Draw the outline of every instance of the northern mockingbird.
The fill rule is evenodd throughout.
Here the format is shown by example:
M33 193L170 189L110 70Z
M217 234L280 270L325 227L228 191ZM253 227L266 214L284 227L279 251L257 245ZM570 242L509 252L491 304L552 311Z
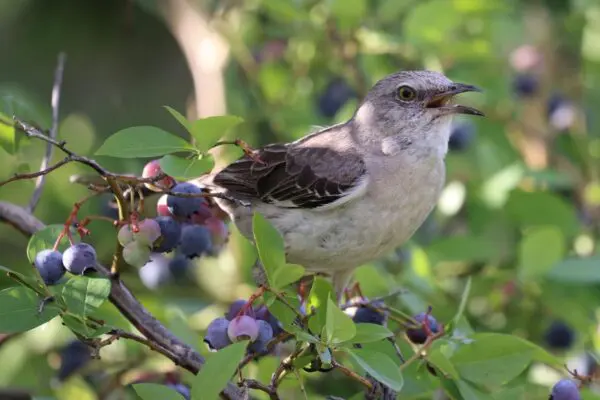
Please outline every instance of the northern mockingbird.
M246 205L216 197L219 206L227 212L241 233L251 241L253 237L252 224L253 211L258 211L271 222L284 238L287 262L304 266L307 271L325 273L331 276L338 299L348 284L355 269L386 254L409 239L434 208L445 181L445 161L452 118L457 114L484 115L475 108L450 103L454 96L461 93L480 90L474 86L453 82L440 73L428 71L404 71L387 76L376 83L349 121L312 133L294 142L268 145L242 157L218 172L203 177L201 181L208 189L244 201Z

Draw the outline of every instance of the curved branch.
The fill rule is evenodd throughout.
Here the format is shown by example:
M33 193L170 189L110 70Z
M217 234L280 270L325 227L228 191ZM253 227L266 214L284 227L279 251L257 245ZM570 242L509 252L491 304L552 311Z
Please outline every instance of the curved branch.
M103 275L110 278L112 282L109 300L115 305L128 321L132 323L147 339L155 345L169 350L170 354L169 358L176 364L195 374L199 372L205 361L201 355L170 332L164 325L148 312L125 285L122 280L114 278L106 267L98 265L97 270ZM6 222L25 235L30 236L39 230L43 229L46 225L21 207L7 202L0 202L0 221ZM223 398L233 400L240 400L245 398L243 391L230 382L221 394Z

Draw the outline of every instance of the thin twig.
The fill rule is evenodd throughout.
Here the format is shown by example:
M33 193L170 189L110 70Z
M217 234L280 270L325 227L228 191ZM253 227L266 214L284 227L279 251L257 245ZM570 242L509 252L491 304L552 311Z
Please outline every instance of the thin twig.
M7 180L0 182L0 187L13 181L30 179L34 178L38 178L37 182L47 174L60 167L74 160L69 157L62 160L51 166L36 172L27 174L16 174L11 178ZM36 193L41 193L41 190L37 190L42 186L36 186ZM32 212L31 206L30 204L28 211Z
M351 378L365 386L368 390L372 390L373 388L373 384L363 377L362 377L355 372L351 370L334 360L332 362L332 366L338 369L347 376Z
M64 68L66 57L66 53L59 53L54 79L54 82L51 95L52 121L52 125L49 133L49 137L56 140L58 133L60 96L63 78ZM31 213L33 213L41 197L45 181L46 173L39 175L27 210ZM50 143L47 142L45 154L40 167L40 171L47 170L52 158L54 150L54 146ZM54 169L59 168L55 164Z
M271 400L281 400L276 390L256 380L252 379L244 379L241 384L243 386L250 389L260 390L268 394Z
M151 341L146 338L139 335L135 334L119 329L114 329L108 332L108 334L110 337L98 343L98 347L103 347L109 345L115 341L122 338L132 340L139 343L144 345L153 350L163 355L172 360L177 357L170 350L159 345Z

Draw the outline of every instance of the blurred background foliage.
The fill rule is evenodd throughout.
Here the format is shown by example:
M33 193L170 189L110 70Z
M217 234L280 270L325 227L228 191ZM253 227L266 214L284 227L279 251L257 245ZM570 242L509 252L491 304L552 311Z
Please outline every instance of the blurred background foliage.
M61 102L60 136L75 152L90 156L108 135L132 125L154 125L184 136L185 132L161 106L168 105L192 118L226 113L241 116L246 121L231 134L255 145L300 138L313 127L347 120L370 85L385 75L401 69L431 69L441 71L454 80L481 86L486 92L468 97L468 101L488 115L484 119L458 121L450 144L447 185L435 211L409 244L381 261L360 268L356 275L367 297L405 289L393 302L413 314L431 305L438 320L447 321L456 313L466 277L473 277L466 315L473 330L510 333L534 341L589 372L600 349L599 310L600 258L598 254L600 211L600 122L597 112L600 101L600 3L596 0L236 0L0 0L0 113L22 117L46 128L50 126L50 93L58 52L68 53ZM106 378L122 372L132 380L141 371L171 371L172 365L157 357L151 357L137 344L120 341L102 350L102 359L87 366L86 380L76 376L63 386L52 385L61 361L57 351L74 337L57 321L0 344L0 386L63 399L123 398L122 392L107 394L117 381ZM249 295L253 289L250 270L255 254L234 230L229 246L215 259L200 259L189 278L169 280L158 287L145 287L133 269L123 277L144 304L185 341L206 352L201 340L205 326L235 299ZM80 165L70 164L51 174L36 215L47 224L64 222L74 202L85 196L87 189L69 182L69 176L90 172ZM0 181L19 171L36 171L44 151L43 143L22 139L16 155L0 149ZM27 239L6 225L0 225L0 264L19 270L29 268L25 254ZM327 394L350 396L359 391L337 373L306 375L309 398L322 399ZM533 366L517 380L527 389L525 399L544 399L556 374ZM109 262L114 244L114 232L107 223L92 223L92 239L102 260ZM431 398L435 387L415 372L407 371L405 398ZM33 182L18 181L0 188L0 199L24 205L32 192ZM140 174L145 161L97 157L97 161L113 171ZM109 215L106 197L86 204L82 213ZM102 309L104 319L118 326L129 326L108 303ZM272 373L276 360L266 359L252 368L258 377ZM284 398L300 398L294 380ZM219 151L219 163L233 159L235 152ZM0 131L0 144L7 147L6 132Z

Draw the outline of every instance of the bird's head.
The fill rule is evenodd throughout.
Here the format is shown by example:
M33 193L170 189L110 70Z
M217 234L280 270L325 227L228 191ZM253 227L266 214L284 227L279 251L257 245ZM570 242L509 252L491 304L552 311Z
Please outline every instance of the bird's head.
M459 114L483 116L482 112L474 108L455 103L454 99L456 95L467 92L480 91L477 87L462 83L455 83L442 74L431 71L403 71L388 76L377 82L369 92L358 109L353 119L363 127L368 126L375 129L375 134L383 136L405 135L410 138L423 138L447 143L452 117Z

